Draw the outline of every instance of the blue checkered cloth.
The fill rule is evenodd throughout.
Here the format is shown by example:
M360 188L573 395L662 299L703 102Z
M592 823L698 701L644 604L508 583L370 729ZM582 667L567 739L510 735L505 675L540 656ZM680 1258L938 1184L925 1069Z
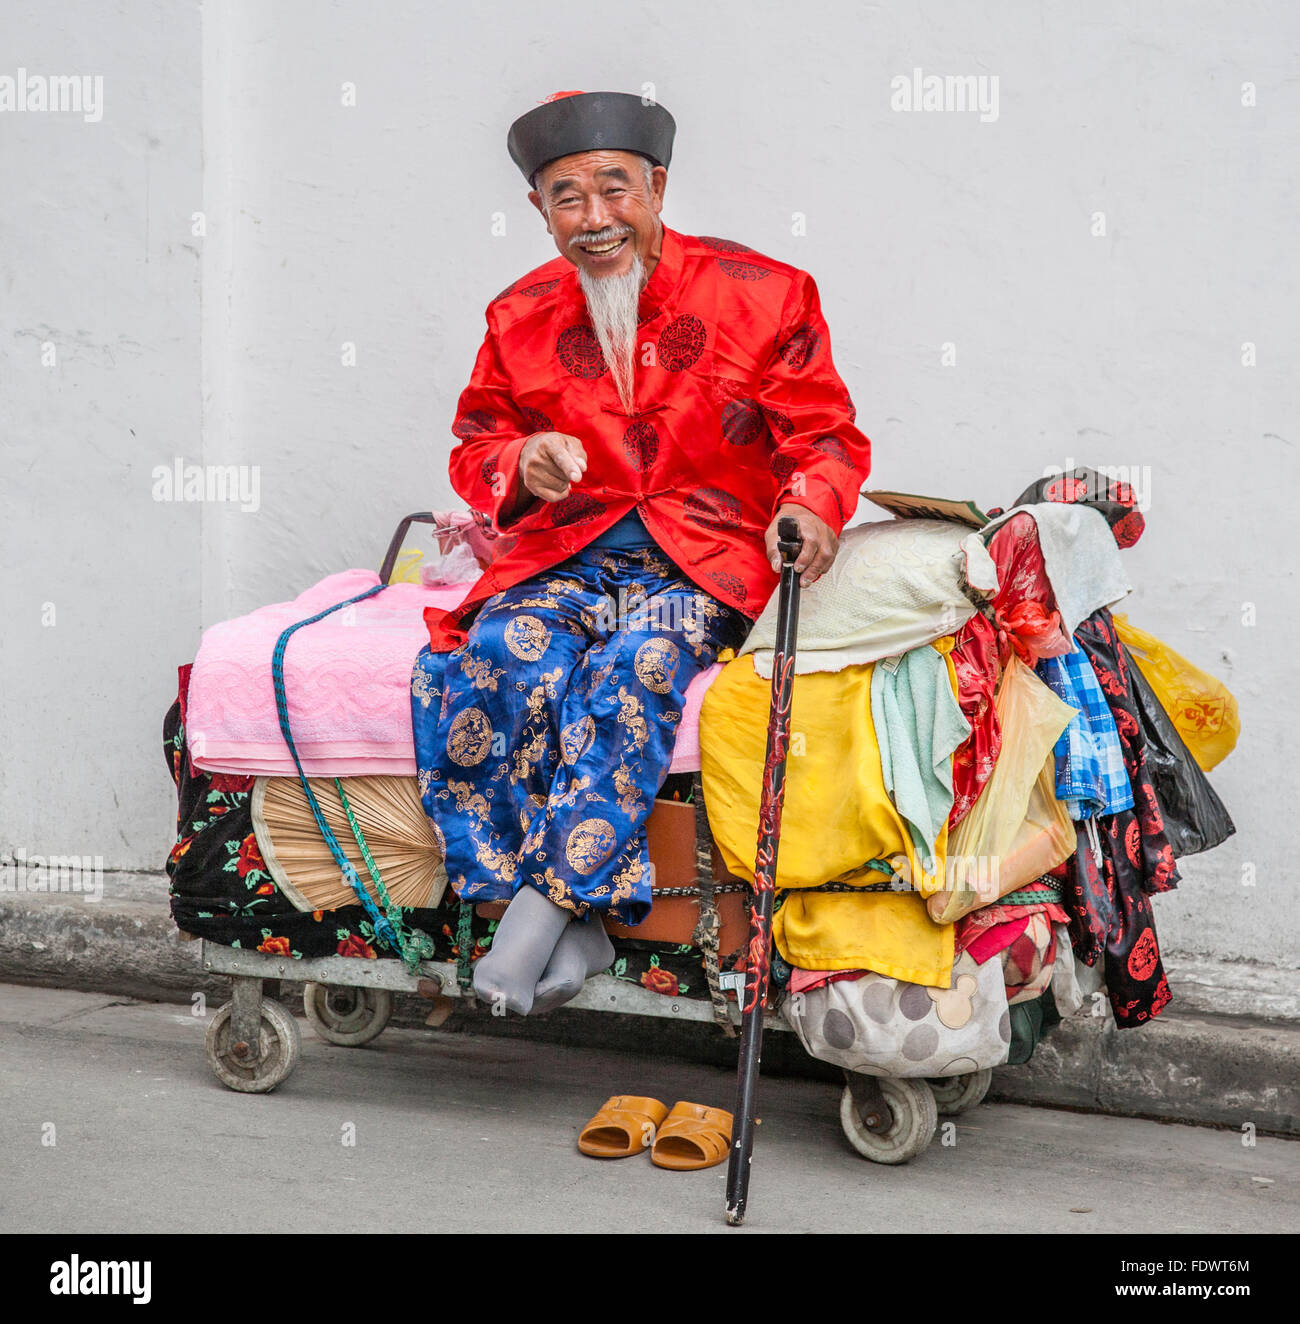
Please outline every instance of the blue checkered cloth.
M1134 800L1115 721L1087 654L1076 645L1072 652L1061 657L1041 659L1037 666L1038 675L1059 697L1078 711L1055 746L1057 798L1067 804L1072 820L1080 821L1134 807Z

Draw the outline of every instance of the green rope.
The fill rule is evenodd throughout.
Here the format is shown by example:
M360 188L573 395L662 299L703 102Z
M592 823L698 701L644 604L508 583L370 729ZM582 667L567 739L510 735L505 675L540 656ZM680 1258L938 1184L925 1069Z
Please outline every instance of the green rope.
M428 935L417 929L411 929L404 922L401 908L393 903L370 851L362 830L352 810L341 780L334 777L333 782L354 838L378 895L379 902L397 937L399 954L403 962L412 973L417 973L420 961L433 958L435 951L433 942Z

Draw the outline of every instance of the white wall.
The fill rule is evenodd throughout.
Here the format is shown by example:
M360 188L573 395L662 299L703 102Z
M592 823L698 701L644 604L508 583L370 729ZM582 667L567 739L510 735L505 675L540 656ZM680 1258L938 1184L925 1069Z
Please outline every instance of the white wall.
M393 523L406 510L457 502L445 478L451 414L481 338L486 300L554 251L503 146L508 122L555 88L654 90L680 125L665 218L675 229L733 237L812 271L821 289L838 361L875 448L874 485L1007 503L1048 466L1077 462L1150 468L1148 533L1129 557L1132 618L1226 679L1242 703L1243 741L1213 778L1240 829L1219 851L1186 862L1184 887L1156 904L1167 949L1296 965L1300 926L1288 831L1296 789L1284 733L1297 632L1288 510L1296 479L1297 187L1300 16L1283 0L1254 4L802 4L776 2L596 10L588 3L446 5L278 0L48 7L22 0L6 25L10 63L106 74L103 123L0 115L4 171L4 332L6 561L4 671L9 737L0 775L0 847L100 853L115 867L158 867L170 840L170 791L156 746L174 665L192 658L202 626L296 592L329 570L377 563ZM149 470L176 457L260 466L260 510L153 503ZM999 117L891 111L890 79L912 71L998 76ZM58 369L39 367L39 340L61 345ZM203 206L209 234L191 239L189 214ZM59 604L56 627L40 626L43 602ZM1257 345L1258 367L1241 366L1245 341ZM356 344L357 367L341 366L343 342ZM1244 81L1257 84L1258 105L1242 107ZM356 107L341 105L342 83L356 83Z
M202 506L160 505L151 500L151 468L163 458L195 449L201 428L199 278L202 243L191 235L191 214L202 206L199 10L194 4L9 1L0 20L0 74L97 75L103 78L103 115L97 123L74 114L0 113L0 538L3 542L0 656L0 852L101 855L109 866L161 867L169 834L168 783L161 752L161 718L201 626L197 576L206 515ZM41 364L46 345L53 345L55 364Z

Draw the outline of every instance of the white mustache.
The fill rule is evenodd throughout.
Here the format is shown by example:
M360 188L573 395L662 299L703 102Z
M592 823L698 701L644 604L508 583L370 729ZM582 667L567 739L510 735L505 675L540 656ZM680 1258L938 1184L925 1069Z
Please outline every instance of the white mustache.
M610 227L598 232L578 235L569 241L569 246L575 246L605 243L625 235L634 233L632 226Z

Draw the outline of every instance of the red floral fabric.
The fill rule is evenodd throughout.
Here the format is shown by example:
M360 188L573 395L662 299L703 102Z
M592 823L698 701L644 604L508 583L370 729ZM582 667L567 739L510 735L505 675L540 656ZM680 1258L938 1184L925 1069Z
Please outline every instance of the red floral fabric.
M953 755L954 802L948 820L951 829L965 817L990 776L1001 748L1001 733L994 706L994 697L1001 670L1013 647L1026 660L1070 651L1070 641L1063 631L1038 539L1036 522L1029 514L1017 514L991 536L987 547L997 569L999 588L990 605L996 624L977 612L957 634L952 656L957 677L959 706L971 727L971 734ZM1015 633L1018 626L1026 631L1023 637ZM1056 652L1044 655L1044 647Z
M978 612L958 632L951 654L957 680L959 705L971 728L970 736L954 751L952 760L953 802L948 821L951 830L965 817L991 775L1001 748L1002 736L994 705L995 692L1000 673L996 632L994 626Z
M1062 626L1038 538L1037 524L1031 515L1024 513L1012 517L991 536L988 548L997 568L999 589L991 604L999 630L1000 655L1005 664L1012 647L1029 666L1043 656L1059 656L1072 650L1072 643Z
M597 341L574 266L559 256L508 287L487 308L488 329L452 429L459 441L449 458L452 485L471 507L489 514L499 533L493 561L457 609L425 611L433 652L449 651L464 640L469 621L487 597L567 559L635 506L655 540L702 589L756 618L779 581L767 559L762 537L780 503L805 505L838 533L852 516L870 463L870 441L854 426L855 408L832 362L830 336L811 276L732 241L685 236L665 227L659 260L641 294L635 413L624 410ZM517 495L519 453L530 435L552 430L575 435L587 451L588 469L567 498L555 503L535 501L513 520L500 519Z
M1115 720L1126 768L1133 788L1135 808L1110 816L1110 836L1123 846L1123 852L1143 892L1153 894L1172 890L1180 879L1172 849L1164 830L1163 814L1148 768L1145 742L1137 714L1129 674L1128 661L1109 611L1103 607L1079 625L1075 639L1088 656Z

